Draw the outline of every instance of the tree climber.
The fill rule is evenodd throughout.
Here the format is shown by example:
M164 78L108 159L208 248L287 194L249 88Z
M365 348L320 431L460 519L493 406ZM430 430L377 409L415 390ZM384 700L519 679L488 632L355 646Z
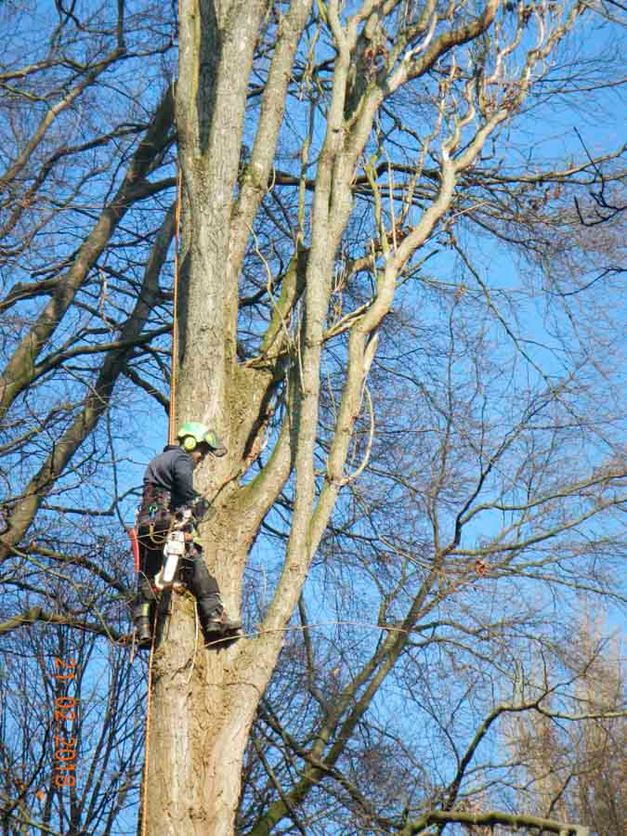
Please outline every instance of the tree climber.
M183 582L196 598L199 617L205 640L211 642L223 637L236 638L242 622L229 619L225 611L216 579L209 574L198 538L196 524L208 510L209 504L193 487L193 471L208 454L218 457L225 455L227 451L214 431L197 422L185 422L177 433L178 445L169 445L148 464L144 477L143 495L137 519L137 535L139 546L139 567L137 596L133 611L138 645L145 646L151 644L154 606L156 600L155 577L161 570L164 560L163 550L176 518L181 518L185 511L192 511L185 536L185 548L178 573Z

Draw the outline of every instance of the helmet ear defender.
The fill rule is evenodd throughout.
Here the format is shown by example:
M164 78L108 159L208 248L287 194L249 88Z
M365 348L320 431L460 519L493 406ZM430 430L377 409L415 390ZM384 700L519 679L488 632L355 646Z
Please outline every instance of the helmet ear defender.
M182 443L183 449L187 452L192 452L196 448L197 444L196 440L192 435L188 435L183 438Z

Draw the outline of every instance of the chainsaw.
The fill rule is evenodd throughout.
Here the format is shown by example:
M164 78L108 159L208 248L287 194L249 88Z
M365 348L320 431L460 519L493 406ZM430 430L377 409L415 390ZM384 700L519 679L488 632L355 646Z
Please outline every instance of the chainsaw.
M192 509L186 509L177 514L172 528L166 539L163 551L164 558L161 570L154 576L154 585L159 592L172 587L176 584L177 572L180 560L184 556L186 549L186 543L190 536L189 532L193 519Z

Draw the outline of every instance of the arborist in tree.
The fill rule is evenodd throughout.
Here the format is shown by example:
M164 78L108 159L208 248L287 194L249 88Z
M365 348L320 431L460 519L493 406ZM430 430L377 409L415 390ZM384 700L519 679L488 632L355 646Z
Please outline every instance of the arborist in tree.
M145 473L142 502L138 512L136 532L139 549L138 591L134 611L137 644L144 646L151 644L154 607L159 589L171 584L175 575L196 597L199 617L206 642L214 642L221 638L236 638L241 627L241 622L230 619L225 612L217 581L208 571L198 539L196 524L207 512L210 504L193 488L193 471L207 455L223 456L227 451L214 431L197 422L186 422L180 428L177 435L178 445L169 445L149 463Z

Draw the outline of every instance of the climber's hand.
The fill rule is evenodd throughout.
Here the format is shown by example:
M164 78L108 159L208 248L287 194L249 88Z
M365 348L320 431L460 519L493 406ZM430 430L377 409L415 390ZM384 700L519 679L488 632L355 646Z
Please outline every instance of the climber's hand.
M196 520L201 520L206 514L210 507L210 503L206 499L202 498L197 500L192 507L192 513Z

